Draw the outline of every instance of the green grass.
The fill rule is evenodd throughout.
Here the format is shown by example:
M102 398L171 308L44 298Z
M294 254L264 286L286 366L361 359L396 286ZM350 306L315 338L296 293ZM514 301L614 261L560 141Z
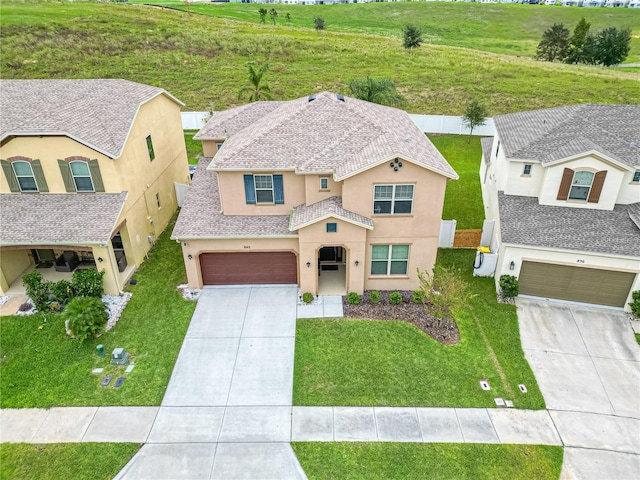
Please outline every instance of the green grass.
M193 131L184 131L184 135L187 153L188 160L190 164L197 164L199 159L199 155L202 155L202 142L198 140L194 140L193 137L197 132L197 130Z
M640 334L637 334L636 332L635 337L637 342L640 346Z
M592 24L592 32L607 27L631 28L636 35L640 32L640 12L627 9L603 9L559 8L529 5L497 5L407 2L321 6L274 5L278 13L277 24L286 25L286 12L291 15L291 26L313 28L313 18L320 15L325 21L325 28L330 31L379 35L401 39L403 27L410 23L418 26L423 30L426 43L467 48L502 54L533 57L543 32L554 23L563 23L572 31L582 16ZM191 7L192 11L218 17L259 23L258 6L238 3L217 4L197 3ZM640 38L633 38L628 62L640 61ZM168 0L153 2L142 0L133 0L134 3L151 3L185 9L183 2L179 0ZM272 23L268 15L266 23Z
M429 135L429 138L459 175L459 179L447 183L442 219L457 219L457 229L481 229L484 218L484 212L479 174L479 165L481 161L482 150L479 137L472 137L471 142L467 143L468 137L457 135Z
M115 327L101 337L81 343L66 336L63 322L59 314L50 314L44 322L42 315L4 317L0 319L1 332L0 341L0 388L2 392L1 407L6 408L99 405L159 405L167 385L194 308L196 303L183 300L175 286L184 282L185 276L180 246L169 238L173 225L173 221L161 236L146 261L135 276L138 284L129 288L133 296ZM107 367L106 373L122 374L124 370L109 365L109 358L98 359L96 352L96 344L103 344L108 355L115 347L123 347L132 355L136 365L122 388L104 388L99 385L101 377L90 374L93 367Z
M141 445L130 443L88 443L46 444L12 444L2 443L0 447L0 477L4 480L14 479L55 480L107 480L113 478L139 449Z
M491 115L516 111L588 102L615 103L637 103L640 99L640 88L637 73L602 68L544 63L526 58L434 44L425 45L410 54L402 46L399 38L379 35L328 31L318 35L313 29L259 24L132 5L72 2L38 3L16 3L9 0L0 5L0 33L2 41L2 78L122 78L163 87L186 103L185 110L207 110L212 100L218 110L238 105L237 92L247 81L247 62L270 63L271 69L265 79L271 87L275 99L286 100L325 90L348 94L349 79L367 76L394 79L400 93L406 97L408 111L418 113L462 114L469 100L476 97L486 103ZM333 7L335 12L352 11L350 4ZM619 12L615 9L606 9L613 14L628 13L635 19L637 12ZM432 7L432 2L418 6ZM543 7L531 7L542 12ZM489 9L498 7L478 5Z
M473 250L439 250L438 264L458 267L476 295L469 308L459 313L456 319L461 335L461 344L453 346L442 345L410 324L402 322L357 320L298 320L297 327L293 401L295 405L343 405L463 407L495 407L494 397L510 398L518 408L544 409L544 401L521 348L515 305L497 304L493 278L477 278L472 276ZM479 379L488 379L493 388L484 392L479 385ZM527 385L528 393L524 394L517 389L520 383ZM492 358L487 343L495 353L497 364Z
M545 480L558 479L562 468L563 452L562 447L530 445L439 444L359 443L294 443L293 448L302 466L310 480L333 479L337 478L355 480L398 480L402 479L457 480Z

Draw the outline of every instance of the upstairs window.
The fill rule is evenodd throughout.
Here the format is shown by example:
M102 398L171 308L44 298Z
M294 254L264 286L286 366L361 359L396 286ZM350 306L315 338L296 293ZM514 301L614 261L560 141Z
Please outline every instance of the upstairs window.
M381 215L384 214L411 214L413 201L414 185L376 185L374 188L374 196L373 213Z
M326 232L329 233L333 233L337 232L337 223L336 223L330 222L332 223L326 223Z
M94 192L94 187L89 167L87 162L81 161L70 161L69 165L75 186L77 192Z
M151 135L146 136L146 142L150 161L152 161L155 159L155 155L152 140Z
M245 196L247 204L284 204L283 175L279 174L269 175L257 175L245 174L244 178Z
M17 181L21 192L38 192L38 187L35 178L33 170L30 163L25 161L15 161L11 163Z
M329 181L328 177L321 177L320 180L320 190L328 190L329 188Z
M569 168L565 168L563 172L557 197L557 200L566 200L585 201L589 203L598 203L603 189L607 173L606 170L594 172L587 170L573 170Z
M527 176L531 176L532 164L525 164L523 170L523 175Z
M585 201L589 198L589 193L591 189L595 174L589 171L576 171L574 174L569 194L569 200L580 200Z
M640 183L640 170L634 172L632 180L632 183Z
M274 203L273 186L273 179L271 175L255 175L254 178L255 184L256 200L258 204L263 203Z

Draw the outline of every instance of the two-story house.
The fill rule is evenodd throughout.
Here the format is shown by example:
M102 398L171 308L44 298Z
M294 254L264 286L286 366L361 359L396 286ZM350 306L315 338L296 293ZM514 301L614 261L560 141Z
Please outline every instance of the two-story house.
M495 278L503 274L519 277L520 294L561 300L628 308L632 290L640 290L640 105L592 105L588 104L503 115L494 118L496 131L494 139L483 139L483 160L479 171L487 219L497 220L490 250L499 254Z
M0 82L0 161L2 168L0 184L0 295L11 291L12 285L21 286L21 275L37 267L46 279L58 279L78 268L89 267L105 271L105 292L115 294L121 291L136 267L140 265L160 232L165 228L177 207L174 182L189 183L188 165L180 115L181 102L160 88L122 80L5 80Z
M182 243L188 280L191 287L227 284L298 284L303 292L341 294L350 291L415 289L418 285L416 269L431 271L435 262L446 181L457 178L456 173L404 111L326 92L290 101L257 102L215 114L194 138L201 139L205 158L201 161L171 237Z

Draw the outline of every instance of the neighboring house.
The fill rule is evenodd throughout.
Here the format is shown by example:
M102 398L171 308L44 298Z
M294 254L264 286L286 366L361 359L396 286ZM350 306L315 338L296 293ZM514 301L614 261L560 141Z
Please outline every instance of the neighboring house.
M6 294L12 284L21 284L21 275L38 265L43 273L70 272L77 268L94 267L105 271L105 292L115 294L121 291L136 267L140 265L160 232L165 228L177 207L174 182L189 183L187 159L180 114L182 103L161 88L120 80L2 80L0 84L0 162L2 166L0 185L0 294Z
M418 287L416 269L431 271L435 262L446 183L458 175L404 111L324 92L290 101L256 102L218 113L193 137L202 141L205 159L201 161L171 237L182 243L188 280L191 287L225 284L262 284L277 283L298 284L303 292L343 294L350 290L361 293L366 289L387 290L410 290Z
M640 105L578 105L573 106L494 116L496 131L494 139L483 139L483 158L480 174L487 219L496 219L491 251L499 253L495 277L497 282L502 273L519 277L520 294L626 308L633 290L640 290Z

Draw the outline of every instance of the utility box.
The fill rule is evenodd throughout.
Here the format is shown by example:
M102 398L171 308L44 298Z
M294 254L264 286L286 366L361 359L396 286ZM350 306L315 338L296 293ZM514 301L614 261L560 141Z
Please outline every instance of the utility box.
M123 366L128 364L129 358L129 354L122 348L117 348L113 350L111 357L111 365L118 365Z

